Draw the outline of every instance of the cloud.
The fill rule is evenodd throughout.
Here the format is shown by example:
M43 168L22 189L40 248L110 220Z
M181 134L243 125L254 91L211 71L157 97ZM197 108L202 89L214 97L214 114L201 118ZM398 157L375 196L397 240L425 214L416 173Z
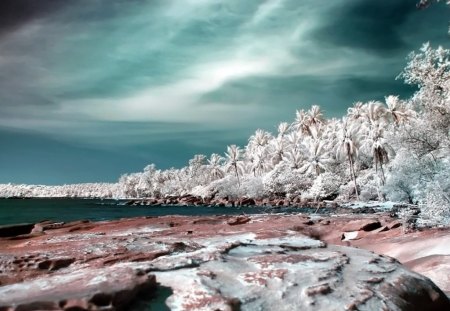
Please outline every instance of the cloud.
M323 25L310 35L320 40L325 44L331 44L338 46L361 49L378 53L389 53L405 47L406 45L399 30L400 26L407 21L409 15L416 11L415 6L411 4L411 1L398 0L392 1L376 1L356 0L344 5L336 6L332 11L326 12L326 19L323 19Z
M381 97L391 90L406 94L400 83L393 80L404 65L407 51L420 45L420 40L434 31L423 20L431 21L436 16L446 24L446 14L437 12L440 7L429 8L423 18L408 1L377 2L358 0L349 1L241 0L214 1L200 0L136 1L114 0L78 1L52 7L50 0L28 17L18 17L14 27L10 27L0 38L0 120L1 125L67 137L96 141L114 134L122 140L131 139L122 123L133 122L144 129L138 133L139 139L152 136L151 131L168 138L175 134L170 127L198 128L207 131L238 127L247 129L260 127L291 119L295 110L319 103L337 116L355 101L371 97ZM157 130L143 127L144 123L165 125ZM408 27L415 30L413 37ZM446 39L446 26L442 34ZM390 84L379 81L395 81Z
M257 24L272 14L273 12L282 7L284 0L267 0L262 3L262 4L258 6L258 8L256 12L253 16L250 21L250 24L253 25Z
M61 0L41 0L37 1L31 0L2 0L0 3L0 35L4 34L11 30L29 22L40 18L44 18L59 10L67 4L67 1Z
M219 103L211 103L207 105L198 105L198 99L204 94L218 89L228 82L262 74L270 75L276 65L272 59L247 59L236 57L236 58L193 66L186 71L183 78L176 82L149 88L126 97L109 99L101 98L93 98L61 102L59 113L65 115L83 114L92 118L100 120L119 121L163 121L167 122L216 123L228 122L227 118L232 117L236 120L242 113L251 113L255 108L243 104L239 107L223 105Z

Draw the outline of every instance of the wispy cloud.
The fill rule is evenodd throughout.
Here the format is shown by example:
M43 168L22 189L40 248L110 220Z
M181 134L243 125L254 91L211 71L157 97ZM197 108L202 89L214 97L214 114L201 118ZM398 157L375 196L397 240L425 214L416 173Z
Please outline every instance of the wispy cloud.
M300 94L287 87L278 89L257 87L257 83L267 86L269 81L321 80L329 85L333 81L353 81L348 77L387 77L402 62L397 55L379 55L380 46L373 50L369 41L364 49L347 37L341 38L340 24L345 24L345 32L353 31L347 20L358 20L361 33L376 26L376 21L363 8L368 5L359 0L347 5L342 0L329 2L283 0L243 1L176 0L159 2L143 1L137 3L118 1L113 7L101 0L94 3L84 1L29 21L0 38L0 120L4 126L54 130L59 127L79 127L82 123L132 121L201 124L223 128L231 126L229 121L248 123L258 120L268 123L293 112L300 105L309 106L313 94L304 95L304 86L299 84ZM389 25L390 32L395 33L396 42L406 43L399 27L408 22L410 10L406 10L399 23L394 14L381 15ZM229 92L230 86L247 84L254 86L247 89L245 99ZM280 99L271 107L270 101L278 94ZM295 107L294 97L301 95ZM292 94L286 102L286 91ZM334 94L328 94L329 99L334 101ZM378 10L379 6L370 5L373 10Z

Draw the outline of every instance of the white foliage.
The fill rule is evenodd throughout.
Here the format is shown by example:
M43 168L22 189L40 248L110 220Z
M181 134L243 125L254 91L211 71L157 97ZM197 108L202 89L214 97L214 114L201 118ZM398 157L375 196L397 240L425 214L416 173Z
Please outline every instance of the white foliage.
M338 196L340 186L342 185L342 181L341 177L337 175L330 172L326 172L319 175L314 181L311 188L309 190L303 197L305 198L317 200L322 199L333 199Z
M240 185L238 184L238 180L236 176L230 175L228 175L222 179L213 182L208 186L210 187L209 192L215 194L215 197L220 198L225 198L236 199L240 197Z
M263 177L263 181L264 189L267 195L285 196L290 195L299 195L311 186L312 182L310 177L300 173L298 170L292 170L289 165L288 165L283 162L281 162L270 172Z

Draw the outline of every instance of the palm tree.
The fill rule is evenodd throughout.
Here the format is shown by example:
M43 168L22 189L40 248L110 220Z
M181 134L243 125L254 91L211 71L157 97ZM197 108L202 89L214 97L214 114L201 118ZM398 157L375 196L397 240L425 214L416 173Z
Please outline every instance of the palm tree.
M324 123L325 121L321 108L317 105L313 105L306 113L303 109L296 111L296 118L294 122L293 121L293 125L297 130L299 132L308 135L312 135L311 131L311 127L317 127Z
M357 102L355 103L354 103L353 107L348 108L347 113L347 117L351 120L355 121L360 120L363 118L365 108L363 103L361 102Z
M325 120L321 109L318 105L314 105L308 110L307 115L307 116L309 123L309 125L316 125L324 123Z
M322 131L322 133L320 137L320 139L324 141L326 145L326 149L331 150L333 149L336 144L337 140L337 136L341 127L341 123L338 119L333 118L327 122L326 125Z
M293 121L293 125L297 130L298 132L302 134L308 135L310 134L309 129L310 122L308 116L303 109L301 110L297 110L296 113L296 117L294 123Z
M408 121L409 120L414 117L414 111L410 109L409 109L399 100L398 96L394 96L390 95L392 96L387 96L385 99L387 107L386 112L387 116L392 119L395 125L399 126L398 125Z
M283 157L283 155L287 147L286 142L285 140L279 139L275 139L277 140L272 140L270 146L269 151L270 157L271 155L272 164L275 165L282 161Z
M277 137L279 140L284 138L288 131L290 127L290 125L286 122L281 122L278 126L278 135Z
M302 168L303 160L303 155L301 151L294 149L292 149L283 154L283 161L288 164L293 169L299 169L301 166Z
M261 148L264 148L269 142L272 137L270 133L266 131L259 129L257 129L254 135L250 136L249 141L249 146L251 150L257 150Z
M385 120L386 116L386 109L383 105L383 104L377 101L369 101L364 107L364 115L369 126L373 125L373 124L382 120Z
M381 173L381 179L383 186L385 182L385 176L383 168L383 164L388 163L389 159L389 155L394 153L393 148L389 145L384 137L384 132L382 124L376 124L368 133L362 137L363 142L361 147L369 150L372 155L377 174L379 166Z
M338 144L336 150L336 156L338 159L342 159L342 157L347 157L348 163L349 161L351 179L353 179L355 191L357 199L359 199L359 197L356 180L356 176L354 168L354 160L358 157L359 141L359 125L355 123L349 124L347 119L344 118L343 125L341 130Z
M259 151L254 154L253 160L251 164L251 170L254 174L254 176L261 176L264 172L268 171L271 167L270 163L266 162L266 157L263 153L262 151Z
M322 139L322 135L326 126L322 123L312 123L309 127L309 132L311 137L315 140L320 140Z
M219 179L224 177L224 173L222 169L221 170L223 160L225 160L221 156L215 153L213 153L208 160L208 168L210 176L212 180Z
M225 168L228 173L231 170L233 170L236 176L238 181L238 185L240 186L239 174L243 171L243 164L241 159L242 155L242 151L239 147L235 145L230 145L232 146L227 146L227 152L225 153L226 159L226 161Z
M299 169L304 173L315 173L318 177L321 172L327 170L327 166L330 162L330 156L328 151L324 148L325 144L321 141L310 139L304 143L305 148L304 153L305 164Z
M299 133L300 132L291 132L287 135L287 139L288 147L292 150L298 150L299 148L302 137Z

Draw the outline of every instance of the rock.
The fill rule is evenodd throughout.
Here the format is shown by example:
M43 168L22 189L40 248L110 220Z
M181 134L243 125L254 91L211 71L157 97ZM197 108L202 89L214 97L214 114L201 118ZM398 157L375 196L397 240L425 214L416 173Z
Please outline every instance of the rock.
M429 279L412 272L392 258L375 254L365 250L341 246L341 228L351 222L368 220L355 215L334 217L277 214L273 215L185 217L177 216L126 219L87 224L72 232L73 225L50 230L39 236L26 236L21 240L0 239L0 310L119 310L127 308L133 302L139 303L139 292L148 297L156 295L172 309L183 310L353 310L416 310L412 304L431 310L450 310L449 300ZM430 259L432 252L448 251L449 230L417 232L405 235L398 230L391 230L380 233L381 228L370 231L357 230L357 239L349 239L343 243L367 248L379 246L379 252L407 250L397 258L415 269L421 269L437 280L445 290L450 288L446 275L448 258ZM389 223L389 216L376 215L381 223ZM150 303L146 309L159 310ZM154 289L160 286L165 290L159 293ZM309 225L302 224L308 220L313 222Z
M438 285L440 288L450 294L450 255L432 255L429 256L418 258L410 261L404 262L405 266L431 278L432 278L436 285Z
M59 269L67 267L72 264L75 260L74 258L54 258L56 259L51 259L45 260L39 263L38 264L38 268L44 270L52 271L59 270Z
M389 229L394 229L402 226L403 225L401 221L397 221L390 223L388 226Z
M363 230L364 231L371 231L381 227L381 222L377 219L361 219L357 220L354 220L347 223L342 229L343 231L347 232Z
M99 310L106 307L110 309L123 310L130 305L139 294L151 295L156 287L156 281L154 275L141 275L131 268L115 266L110 268L85 270L81 273L59 274L46 275L29 281L24 284L19 283L0 287L0 310L7 310Z
M382 254L388 255L396 258L406 266L414 271L422 274L430 279L450 296L450 248L447 246L450 245L450 228L443 230L436 229L417 231L407 234L399 230L391 230L385 233L382 239L379 240L371 236L367 236L368 240L363 239L351 243L355 245Z
M344 232L341 239L342 241L346 241L359 239L362 237L359 235L360 231L352 231L350 232Z
M186 257L183 261L176 260L171 270L155 272L158 282L173 289L173 294L166 301L170 308L187 310L230 310L230 298L239 302L240 310L402 310L417 310L413 303L405 304L405 301L417 302L423 296L423 303L417 303L428 310L445 310L450 307L450 303L444 293L426 278L411 272L390 258L384 257L362 250L337 246L325 247L316 241L298 236L294 238L273 238L234 243L234 247L227 252L223 252L215 259L200 263L198 266L183 269L182 274L176 266L185 266ZM217 239L208 242L209 248L224 249ZM164 259L164 266L171 261L169 257ZM392 287L396 287L396 291L388 291ZM221 242L226 243L226 238Z
M223 219L222 219L218 217L210 217L206 218L200 218L193 221L192 220L192 224L196 225L207 224L212 225L216 224L220 224L223 223Z
M31 233L32 230L34 226L34 224L30 224L25 224L5 225L0 226L0 237L12 237Z
M242 200L241 198L240 205L248 206L252 206L256 205L256 203L254 199L250 198L243 198Z
M250 221L251 219L250 217L244 216L236 216L238 217L234 217L227 221L227 224L232 226L237 225L241 225L246 223Z
M179 198L179 203L184 204L190 205L194 205L200 203L201 203L202 199L198 197L190 195L186 195Z

